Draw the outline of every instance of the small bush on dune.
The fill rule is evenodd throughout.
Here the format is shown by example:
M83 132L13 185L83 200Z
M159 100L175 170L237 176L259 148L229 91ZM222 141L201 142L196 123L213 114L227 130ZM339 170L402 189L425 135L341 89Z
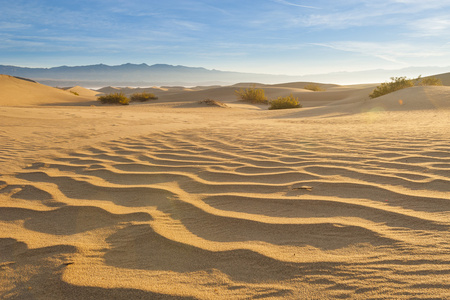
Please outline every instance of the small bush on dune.
M442 81L439 79L435 77L420 78L422 77L420 75L419 78L417 80L417 85L422 86L442 86Z
M122 93L112 93L114 94L102 95L104 96L99 96L98 99L102 104L117 104L128 105L130 100Z
M279 97L276 99L269 102L270 105L269 110L276 109L283 109L296 108L300 108L303 106L299 103L298 99L291 94L290 96L283 97Z
M322 88L317 84L312 83L307 85L303 88L305 89L313 91L324 91L326 90Z
M155 95L151 93L144 92L142 93L136 93L131 95L130 100L130 101L134 102L135 101L144 102L150 100L155 100L159 98L155 96Z
M251 88L244 89L240 89L239 91L236 90L235 92L240 100L245 101L247 101L254 104L268 104L268 100L266 96L265 97L265 93L264 89L258 89L254 87Z
M420 75L417 79L408 79L405 77L391 77L391 82L387 82L383 83L375 88L374 91L370 94L370 98L374 98L394 92L398 90L415 86L441 86L442 84L441 80L437 78L433 77L422 78Z
M414 80L412 79L408 79L405 77L391 77L391 82L387 82L383 83L375 88L373 91L369 96L370 98L374 98L394 92L398 90L414 86Z
M201 104L205 104L210 106L214 106L226 108L229 107L226 104L220 101L215 100L211 99L207 98L209 99L202 100L197 103Z

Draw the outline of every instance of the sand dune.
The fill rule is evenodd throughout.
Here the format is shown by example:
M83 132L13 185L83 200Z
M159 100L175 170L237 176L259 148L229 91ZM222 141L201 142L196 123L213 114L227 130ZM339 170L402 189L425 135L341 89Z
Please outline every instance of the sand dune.
M109 86L97 90L105 94L121 92L127 96L131 96L132 94L145 92L155 94L156 96L169 95L183 93L192 91L196 91L205 89L214 88L212 87L196 87L192 88L180 87L142 87L114 87Z
M74 105L79 104L86 104L95 100L96 99L93 94L88 95L84 92L78 96L70 92L36 83L28 80L0 74L0 106L24 106L45 105L66 104L70 104Z
M450 86L450 73L442 73L444 74L440 74L433 76L431 77L434 77L440 79L443 85L448 86Z
M95 99L97 95L102 94L97 91L92 90L84 88L80 86L73 86L75 87L67 88L66 90L73 93L74 94L79 96L88 98L92 99L93 98Z
M450 272L450 92L449 87L416 87L374 99L367 97L374 86L328 86L324 93L302 90L302 83L263 87L273 96L292 93L304 100L306 108L276 111L237 102L234 93L235 87L209 87L180 91L160 90L160 99L149 104L124 106L61 106L55 95L71 94L14 78L7 78L9 92L17 92L18 107L3 106L0 111L0 268L0 299L381 299L450 299L448 279ZM38 101L24 98L21 91L32 88L50 96ZM226 102L228 108L197 105L204 97Z
M177 87L122 88L114 87L106 87L98 90L99 92L107 94L121 92L128 96L137 93L147 92L155 94L159 99L158 103L176 102L191 103L210 99L227 103L237 101L236 91L242 88L256 87L264 89L266 96L270 99L274 99L280 96L287 96L291 94L300 99L304 107L313 107L331 104L339 104L340 102L361 102L362 99L366 99L373 89L375 88L376 84L371 84L348 86L342 86L331 84L318 84L326 90L323 92L314 92L303 88L310 82L292 82L294 83L278 84L273 85L249 83L242 83L231 86L220 86L198 87L189 88Z

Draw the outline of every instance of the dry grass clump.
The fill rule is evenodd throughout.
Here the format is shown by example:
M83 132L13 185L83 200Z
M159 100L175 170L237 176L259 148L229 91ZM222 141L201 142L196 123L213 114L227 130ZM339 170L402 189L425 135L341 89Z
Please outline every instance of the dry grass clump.
M249 102L255 104L270 104L269 110L276 109L300 108L303 106L299 102L297 98L292 95L283 97L279 97L276 99L269 101L265 95L264 89L258 89L254 87L244 89L240 89L239 91L235 91L237 95L240 100Z
M130 100L122 93L113 93L111 94L103 95L98 97L98 100L103 104L115 104L128 105Z
M254 87L250 87L252 88L241 89L238 91L236 90L235 92L240 100L249 102L255 104L268 104L268 100L266 96L265 97L265 93L264 89L258 89Z
M321 88L318 84L312 83L308 84L303 88L305 89L313 91L325 91L325 89Z
M391 81L383 83L375 88L369 96L370 98L374 98L382 96L402 89L411 87L416 86L438 86L443 84L440 79L433 77L422 78L420 76L415 79L408 79L405 77L391 77Z
M137 102L135 101L144 102L150 100L155 100L159 98L154 95L155 94L144 92L140 93L135 93L131 95L130 100L132 102Z
M269 110L278 109L280 109L301 108L302 106L299 102L297 97L293 97L292 93L291 95L283 97L279 97L276 99L269 102L270 105Z
M371 94L369 96L370 98L374 98L382 96L405 88L412 87L414 86L414 80L412 79L408 79L405 77L391 77L391 82L387 82L383 83L375 88Z
M216 100L210 99L207 99L199 101L199 104L205 104L207 105L220 107L227 108L228 106L224 103Z
M435 77L431 77L421 78L421 76L419 76L417 80L417 85L422 86L441 86L443 85L441 80Z
M103 104L117 104L128 105L130 101L133 102L144 102L150 100L154 100L158 99L154 94L145 92L132 94L130 98L129 99L126 95L121 92L117 93L113 93L101 96L98 97L98 100Z

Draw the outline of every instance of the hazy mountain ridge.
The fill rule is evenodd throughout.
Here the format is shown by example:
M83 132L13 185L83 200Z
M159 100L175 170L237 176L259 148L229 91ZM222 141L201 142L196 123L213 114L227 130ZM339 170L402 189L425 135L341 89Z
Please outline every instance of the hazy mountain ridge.
M21 67L0 65L0 74L30 78L45 84L55 86L73 85L92 86L99 86L114 85L118 86L167 85L229 84L244 81L273 82L281 82L294 80L298 77L292 76L257 74L232 72L213 70L197 67L176 66L164 64L156 64L150 66L146 64L127 64L115 66L110 66L102 64L83 66L64 66L49 68L27 68Z
M4 65L0 65L0 74L29 78L50 86L73 86L78 85L88 87L117 86L167 86L228 85L240 82L281 83L299 81L312 81L326 83L348 84L355 83L374 83L387 81L390 77L397 76L417 77L419 75L427 76L442 73L450 72L450 67L413 67L397 70L373 70L353 72L337 72L325 74L318 74L295 76L246 73L205 69L201 67L190 67L178 65L158 64L151 65L126 63L121 65L111 66L103 64L80 66L63 66L48 68L33 68Z

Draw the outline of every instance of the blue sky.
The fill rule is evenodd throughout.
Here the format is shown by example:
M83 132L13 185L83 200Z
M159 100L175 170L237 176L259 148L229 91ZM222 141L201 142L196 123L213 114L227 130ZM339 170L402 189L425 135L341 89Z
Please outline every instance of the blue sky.
M341 71L352 71L374 69L397 69L412 66L450 66L450 0L364 0L360 1L308 0L183 0L70 0L0 0L0 64L36 67L50 67L62 65L85 65L102 63L112 65L127 63L167 64L203 67L211 69L276 74L300 75Z

